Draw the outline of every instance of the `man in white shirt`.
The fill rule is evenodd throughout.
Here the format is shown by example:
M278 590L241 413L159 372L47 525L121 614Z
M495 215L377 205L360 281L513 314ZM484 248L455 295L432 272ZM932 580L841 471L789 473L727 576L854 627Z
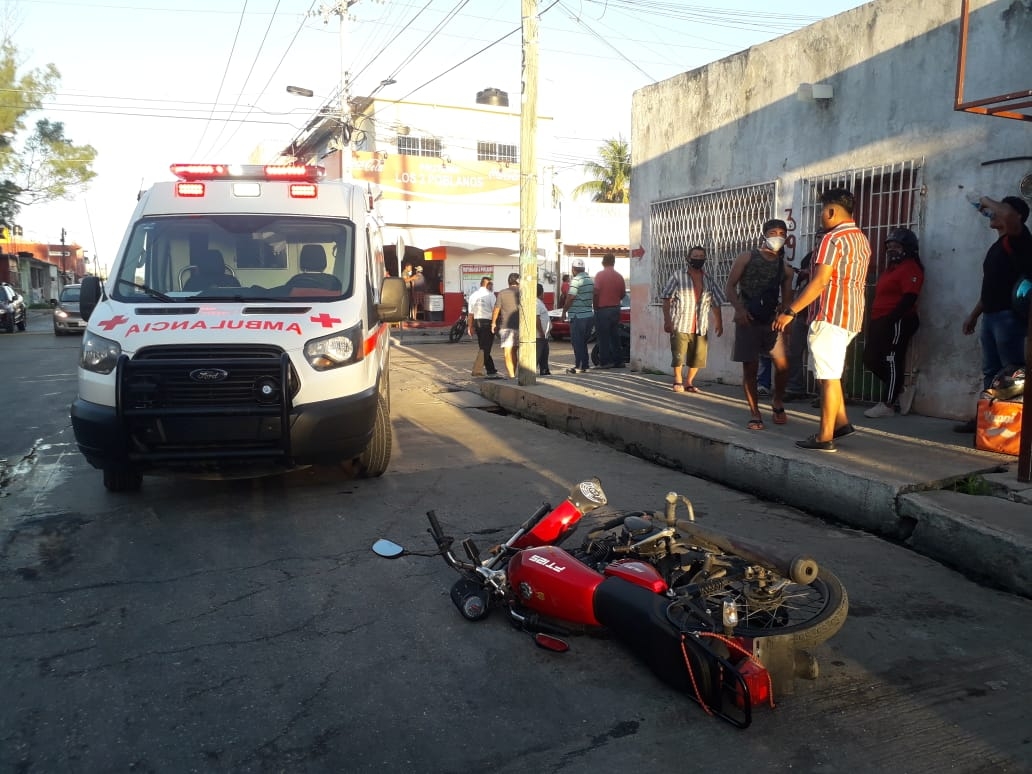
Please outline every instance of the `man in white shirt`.
M471 337L476 336L479 348L477 358L473 368L473 376L479 376L482 367L488 377L497 377L497 370L491 355L494 338L494 334L492 330L492 317L496 302L496 298L493 288L493 280L489 277L485 276L481 278L480 287L471 294L468 301L468 330Z

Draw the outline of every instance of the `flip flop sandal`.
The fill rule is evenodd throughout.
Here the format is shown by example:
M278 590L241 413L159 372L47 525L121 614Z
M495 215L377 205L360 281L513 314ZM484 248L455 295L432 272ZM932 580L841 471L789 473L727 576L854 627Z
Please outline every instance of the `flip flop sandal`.
M681 383L675 383L671 386L673 391L679 393L685 393L685 386Z
M687 385L685 388L686 392L691 393L701 393L700 389L693 385Z
M758 419L754 418L749 420L746 427L750 430L764 430L764 424L762 419Z
M787 423L787 417L786 412L784 408L772 408L773 418L774 423L778 425L783 425Z

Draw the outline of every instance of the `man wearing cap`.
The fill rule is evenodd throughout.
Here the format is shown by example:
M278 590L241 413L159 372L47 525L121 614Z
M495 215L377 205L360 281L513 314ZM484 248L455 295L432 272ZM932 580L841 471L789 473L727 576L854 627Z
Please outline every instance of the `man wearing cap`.
M562 319L568 319L570 323L570 334L575 362L572 368L566 369L569 374L584 373L588 370L589 364L587 341L593 326L594 314L593 305L594 285L592 277L585 270L585 261L581 258L575 258L571 265L573 275L562 312Z
M785 266L784 245L787 235L787 224L779 219L772 219L763 224L761 242L758 248L740 254L732 265L724 292L734 311L735 335L732 354L732 361L743 363L743 389L750 415L747 427L751 430L763 430L764 426L758 403L758 372L760 355L769 355L775 370L771 403L774 424L785 424L787 417L783 403L788 371L786 340L788 334L772 327L778 308L792 302L792 276Z
M981 317L980 342L982 353L983 390L989 388L996 373L1005 366L1021 366L1025 364L1025 343L1027 324L1012 308L1012 289L1021 276L1032 276L1032 237L1026 224L1029 214L1029 204L1018 196L1006 196L999 202L984 196L979 201L980 209L991 212L990 227L997 231L999 238L988 250L983 263L983 274L979 300L962 323L962 330L965 335L973 334ZM975 432L978 423L973 419L954 428L958 432Z

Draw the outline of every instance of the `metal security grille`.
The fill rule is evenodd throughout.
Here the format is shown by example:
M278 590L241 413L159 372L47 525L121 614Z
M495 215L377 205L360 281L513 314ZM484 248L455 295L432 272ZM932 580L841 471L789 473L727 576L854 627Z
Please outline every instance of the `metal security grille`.
M517 146L513 145L482 141L478 141L477 146L477 159L481 161L495 161L511 163L518 163L519 159L518 157Z
M884 241L893 228L907 227L921 238L920 226L924 202L923 159L848 170L801 180L801 192L796 238L796 250L808 251L813 245L821 211L820 196L824 191L834 188L847 188L853 193L855 202L854 219L871 241L872 255L867 281L867 302L870 307L878 277L886 265ZM862 365L866 332L861 332L850 345L843 377L843 390L847 399L871 402L880 400L881 383ZM912 343L908 352L906 382L912 384L916 349Z
M663 285L673 272L686 266L690 248L699 245L706 249L708 256L707 269L721 286L725 283L735 258L743 251L751 249L757 244L763 223L773 216L777 193L777 182L769 182L678 198L654 203L651 207L650 226L653 255L651 285L653 303L659 303Z
M441 157L441 140L434 138L398 135L397 140L397 146L399 155L408 155L434 157Z

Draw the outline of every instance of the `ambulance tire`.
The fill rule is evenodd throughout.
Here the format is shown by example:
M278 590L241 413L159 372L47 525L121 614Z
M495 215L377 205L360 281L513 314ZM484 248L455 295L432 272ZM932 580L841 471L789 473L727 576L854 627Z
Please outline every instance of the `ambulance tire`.
M131 468L104 468L103 473L103 480L106 490L113 493L130 492L138 491L141 487L142 483L142 474Z
M366 448L357 459L357 472L360 478L380 477L387 470L391 456L392 446L392 432L390 418L389 405L385 396L381 394L378 398L372 438Z

